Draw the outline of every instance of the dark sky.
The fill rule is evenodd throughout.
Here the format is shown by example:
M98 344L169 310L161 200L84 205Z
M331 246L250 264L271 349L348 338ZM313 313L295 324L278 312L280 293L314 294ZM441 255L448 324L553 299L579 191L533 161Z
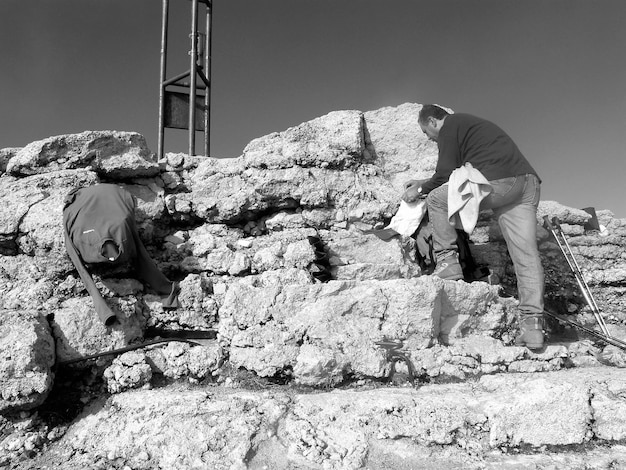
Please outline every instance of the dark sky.
M611 209L619 217L625 217L626 137L626 0L214 0L213 32L212 157L239 156L248 141L340 109L371 110L408 102L441 104L490 119L508 131L544 179L542 198L556 200L569 206ZM49 136L92 130L129 130L144 134L152 151L157 149L158 100L161 0L1 0L0 5L0 42L2 111L0 115L0 148L21 146ZM188 70L190 0L171 0L169 76ZM186 131L167 130L166 151L187 151Z

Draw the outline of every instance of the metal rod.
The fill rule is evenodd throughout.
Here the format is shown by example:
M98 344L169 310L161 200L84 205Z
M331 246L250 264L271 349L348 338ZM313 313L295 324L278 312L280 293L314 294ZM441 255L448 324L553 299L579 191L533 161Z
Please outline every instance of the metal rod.
M213 4L212 0L208 0L206 3L206 10L205 61L204 60L205 68L204 73L200 74L207 88L204 99L205 108L204 113L204 127L205 147L204 152L206 157L210 157L210 143L211 109L211 80L212 40L212 30Z
M548 221L549 226L552 233L568 264L574 275L580 290L586 302L591 309L595 318L604 334L610 337L610 334L606 325L593 298L589 288L582 274L582 271L576 260L569 244L559 224L558 219L554 218L552 222Z
M176 83L174 86L178 87L189 88L190 87L190 83L188 82L184 82L180 83ZM201 84L202 85L197 85L196 89L198 90L202 90L202 91L207 89L207 87ZM204 96L205 95L202 95L202 99Z
M571 259L570 266L574 273L582 293L587 303L591 309L603 333L609 337L611 337L610 333L608 329L590 289L585 279L581 269L565 236L557 220L555 224L562 239L568 254ZM565 255L565 250L562 249Z
M626 350L626 342L620 340L616 338L608 336L602 333L596 331L592 329L586 327L570 319L560 315L544 310L545 313L551 317L563 323L565 323L575 327L607 343L615 346L621 349Z
M205 75L203 71L199 69L198 72L198 74L205 87L208 88L210 87L210 83L208 78ZM203 85L201 85L197 88L199 88Z
M187 71L183 73L182 73L163 82L164 87L171 85L179 86L183 86L176 83L174 83L188 76L190 76L191 72L192 71Z
M159 118L158 141L157 157L159 160L163 158L164 154L164 102L166 69L167 53L167 40L168 20L169 0L163 0L162 5L162 14L161 49L160 76L159 99Z
M593 309L594 308L598 311L600 310L599 309L596 302L584 277L581 269L577 261L573 255L571 248L566 238L564 237L563 236L565 244L570 253L572 253L572 258L577 270L580 274L581 279L586 289L589 293L589 296L592 301L593 305Z
M195 155L195 126L196 104L196 83L198 66L197 61L198 60L197 55L198 17L198 0L192 0L192 16L191 25L192 29L191 36L191 54L190 66L191 76L189 110L189 156Z
M546 215L544 219L559 247L575 277L581 292L586 302L592 311L597 322L603 334L610 338L612 337L597 305L589 287L584 277L581 269L562 230L559 222L556 216L551 222Z

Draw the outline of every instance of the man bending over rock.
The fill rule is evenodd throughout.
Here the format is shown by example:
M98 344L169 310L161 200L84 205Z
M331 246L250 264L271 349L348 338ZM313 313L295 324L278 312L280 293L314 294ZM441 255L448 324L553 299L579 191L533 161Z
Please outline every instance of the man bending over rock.
M540 178L510 137L496 125L486 120L467 114L451 114L437 105L424 105L419 114L418 121L421 129L429 138L438 143L438 161L434 175L427 181L411 180L405 183L405 193L402 199L412 203L420 197L426 197L429 216L432 225L434 249L438 263L433 274L443 279L459 280L464 277L458 260L457 235L448 218L448 181L453 171L469 162L473 167L481 172L494 190L480 202L479 210L492 209L500 227L515 269L518 288L521 331L515 342L533 349L543 348L544 274L539 255L536 238L536 216L540 193Z
M174 308L179 306L177 296L179 289L177 283L169 281L160 271L149 255L138 235L135 219L136 199L121 187L111 184L98 184L93 186L78 189L69 193L64 202L63 217L66 249L84 284L93 301L100 319L108 326L116 322L116 317L100 294L86 266L97 265L122 266L129 264L133 266L139 278L146 282L155 292L168 296L163 302L163 307Z

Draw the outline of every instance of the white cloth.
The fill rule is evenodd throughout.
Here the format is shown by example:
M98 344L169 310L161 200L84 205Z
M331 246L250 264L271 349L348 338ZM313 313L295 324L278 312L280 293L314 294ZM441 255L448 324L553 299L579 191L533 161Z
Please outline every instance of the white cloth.
M477 222L480 209L479 208L481 201L494 190L482 173L476 169L468 161L465 165L454 170L450 176L448 183L448 219L451 225L458 229L463 229L466 233L471 234L475 227Z
M408 203L403 200L401 200L399 209L385 228L386 229L391 229L403 236L409 237L416 231L426 211L426 201L422 199L412 203Z

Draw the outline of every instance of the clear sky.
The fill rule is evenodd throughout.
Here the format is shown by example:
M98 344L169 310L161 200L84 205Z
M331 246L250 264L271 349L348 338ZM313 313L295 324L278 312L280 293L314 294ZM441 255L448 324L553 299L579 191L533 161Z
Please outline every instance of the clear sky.
M211 156L238 157L248 141L340 109L372 110L407 102L438 103L495 121L513 137L544 180L542 199L553 199L569 206L612 210L617 217L626 218L626 53L626 0L214 0L213 32ZM152 151L157 151L161 0L1 0L0 5L0 107L0 148L19 147L50 136L92 130L129 130L144 134ZM171 0L169 77L188 70L190 0ZM166 130L166 150L187 152L187 131Z

